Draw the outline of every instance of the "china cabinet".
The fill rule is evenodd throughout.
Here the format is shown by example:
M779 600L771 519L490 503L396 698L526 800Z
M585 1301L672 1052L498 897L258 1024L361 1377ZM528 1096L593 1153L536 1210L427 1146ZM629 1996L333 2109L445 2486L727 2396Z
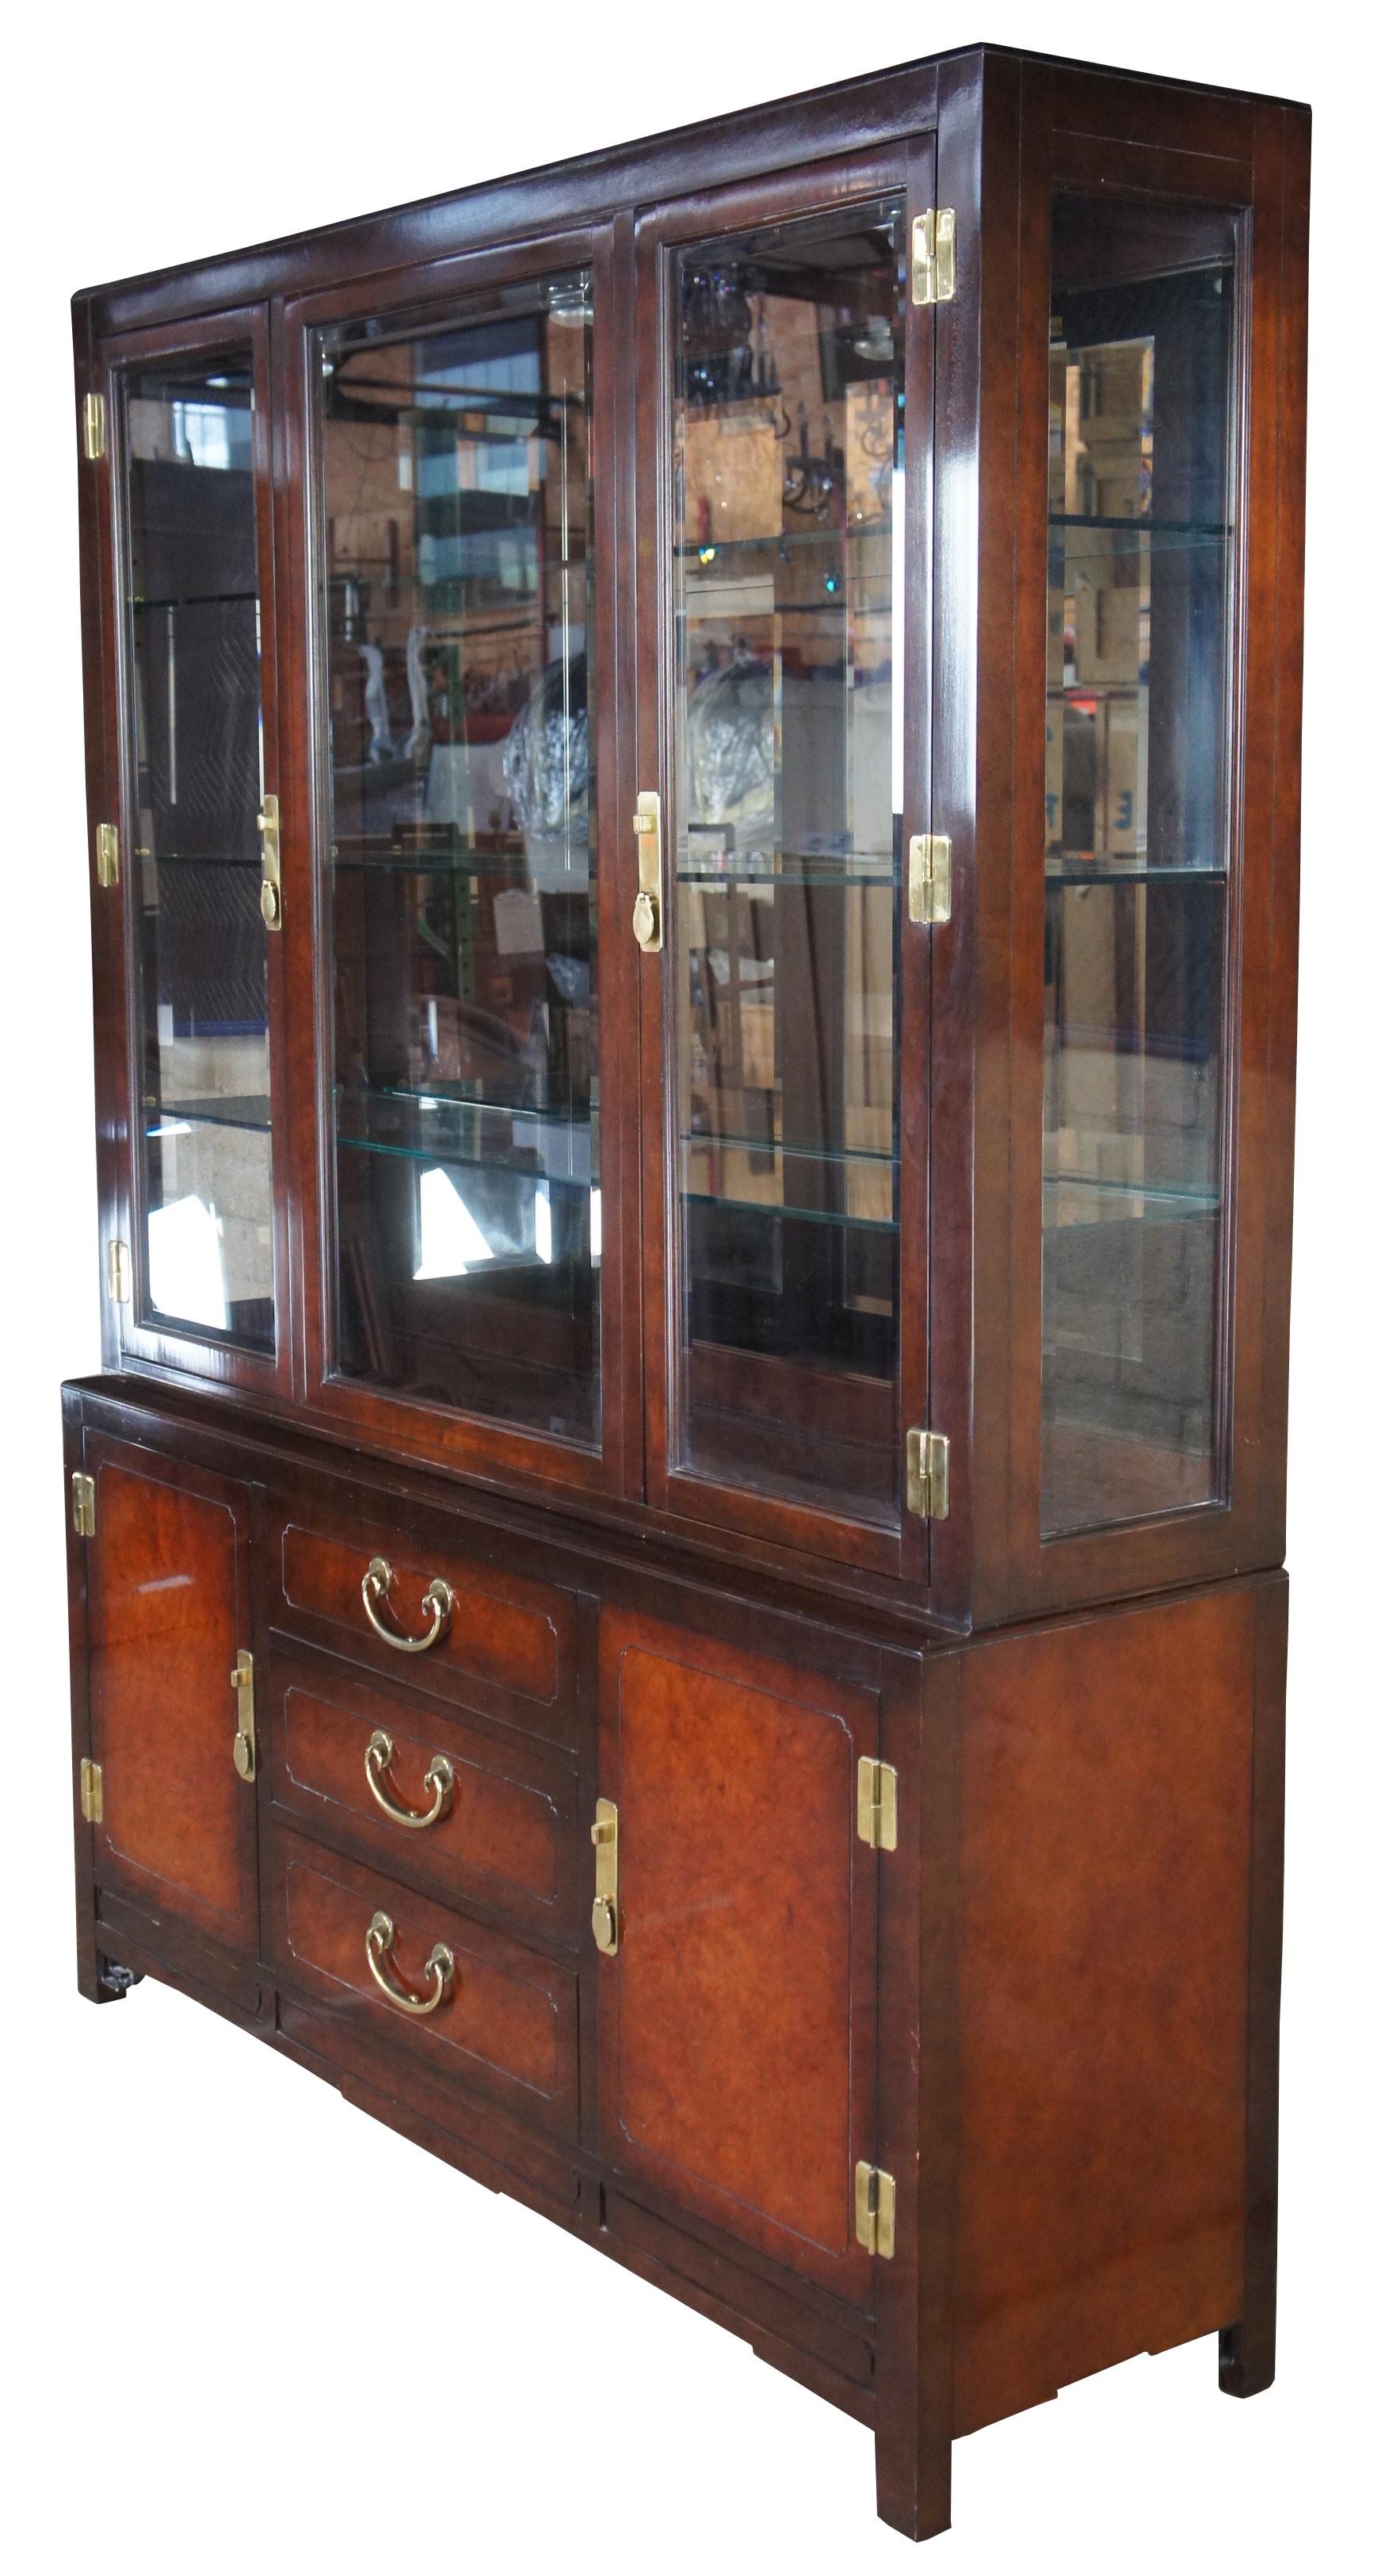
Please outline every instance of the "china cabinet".
M220 2011L477 2180L514 2194L721 2323L874 2431L880 2513L914 2537L946 2526L950 2441L1130 2355L1220 2330L1222 2386L1248 2396L1272 2377L1289 1195L1291 1170L1308 118L1298 106L980 48L263 248L78 295L75 318L105 1369L67 1390L79 1981L100 2002L148 1972Z

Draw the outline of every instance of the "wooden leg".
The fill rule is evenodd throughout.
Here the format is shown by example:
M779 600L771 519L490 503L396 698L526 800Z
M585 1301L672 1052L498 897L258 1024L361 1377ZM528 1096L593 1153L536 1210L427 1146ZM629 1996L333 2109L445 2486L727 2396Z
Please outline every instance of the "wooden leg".
M875 2457L878 2518L913 2541L925 2541L950 2529L950 2440L930 2441L919 2427L895 2425L886 2420L877 2426Z
M1275 2375L1279 2020L1283 1903L1284 1693L1287 1634L1287 1582L1261 1590L1257 1615L1249 1929L1244 2286L1242 2317L1219 2336L1219 2385L1225 2394L1245 2398L1269 2388Z

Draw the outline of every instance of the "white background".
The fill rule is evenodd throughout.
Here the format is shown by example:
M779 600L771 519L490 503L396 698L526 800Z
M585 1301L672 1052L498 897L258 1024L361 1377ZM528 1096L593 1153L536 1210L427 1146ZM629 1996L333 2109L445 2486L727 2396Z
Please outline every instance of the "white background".
M1378 2547L1378 2385L1379 2004L1382 1201L1383 527L1379 59L1365 50L1375 13L1330 4L1059 13L989 0L977 22L816 5L372 7L353 0L61 9L48 0L6 38L3 492L3 1151L3 1672L0 1987L5 2009L6 2433L18 2446L4 2490L23 2576L97 2554L111 2571L437 2568L808 2571L904 2566L906 2543L875 2524L869 2436L704 2321L346 2108L332 2091L153 1982L99 2013L73 1987L59 1380L99 1364L69 305L72 290L696 120L976 36L1310 100L1315 114L1302 1006L1289 1562L1295 1579L1291 1663L1280 2379L1249 2405L1219 2398L1212 2342L1123 2366L956 2448L953 2530L922 2563L962 2571L1360 2568Z

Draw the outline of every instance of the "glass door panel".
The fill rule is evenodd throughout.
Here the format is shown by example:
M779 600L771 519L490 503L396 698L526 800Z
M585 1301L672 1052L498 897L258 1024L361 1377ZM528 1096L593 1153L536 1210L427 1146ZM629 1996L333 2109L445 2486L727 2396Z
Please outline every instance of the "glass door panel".
M1226 1098L1226 1016L1236 395L1235 223L1222 212L1060 193L1054 202L1049 431L1049 611L1046 821L1042 1523L1045 1537L1209 1502L1219 1493Z
M320 331L319 583L333 980L336 1231L334 1366L343 1377L596 1448L599 1444L600 1157L596 1032L595 788L588 711L593 643L591 279L584 270L500 289L446 316L373 317Z
M672 787L674 1137L681 1342L675 1460L696 1474L891 1527L899 1518L899 1037L896 1014L901 884L904 385L904 200L893 197L681 249L673 256Z
M252 351L159 358L121 370L123 501L120 553L130 741L137 1050L135 1203L142 1236L138 1273L144 1326L221 1339L253 1353L273 1353L275 1326L267 932L261 909L262 859L257 825L264 787Z

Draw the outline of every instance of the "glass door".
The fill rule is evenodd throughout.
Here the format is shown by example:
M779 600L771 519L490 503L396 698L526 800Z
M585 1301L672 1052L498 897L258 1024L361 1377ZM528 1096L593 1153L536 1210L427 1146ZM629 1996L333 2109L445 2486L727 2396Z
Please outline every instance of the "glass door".
M330 1044L322 1104L329 1226L323 1249L325 1329L317 1370L329 1402L367 1417L382 1401L427 1412L426 1444L450 1454L521 1461L534 1439L562 1448L557 1473L590 1483L602 1477L609 1154L602 1103L597 844L609 678L601 554L596 250L588 243L518 260L453 263L447 299L375 308L342 294L305 313L313 473L310 549Z
M125 903L131 999L129 1265L121 1338L132 1351L221 1377L284 1379L282 1247L275 1202L280 890L273 699L271 557L263 317L257 309L198 326L172 350L142 340L116 351L110 382L116 649L121 682L117 899Z
M641 637L662 633L662 668L646 650L641 677L643 791L660 791L666 937L656 963L664 1001L668 1245L655 1247L657 1307L668 1334L668 1411L651 1407L650 1491L679 1510L893 1565L901 1548L905 1365L917 1386L922 1344L904 1326L905 1307L923 1308L922 1163L903 1149L922 1099L923 970L905 906L908 836L926 828L926 730L918 691L906 702L906 532L922 547L923 423L906 328L908 179L900 166L777 184L710 232L706 208L660 220L645 248L647 296L659 296L667 354L663 414L646 450L647 488L660 491L660 621L641 614ZM651 702L663 718L658 747L646 714Z

